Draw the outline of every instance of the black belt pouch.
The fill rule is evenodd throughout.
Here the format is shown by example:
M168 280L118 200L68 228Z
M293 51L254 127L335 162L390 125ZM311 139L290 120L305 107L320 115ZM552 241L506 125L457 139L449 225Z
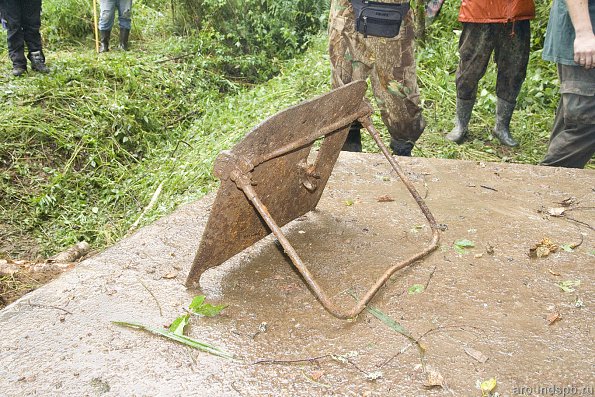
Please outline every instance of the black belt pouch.
M356 30L364 35L364 37L371 36L392 38L398 36L401 24L410 9L409 3L401 3L397 4L385 3L363 0L350 0L354 11Z

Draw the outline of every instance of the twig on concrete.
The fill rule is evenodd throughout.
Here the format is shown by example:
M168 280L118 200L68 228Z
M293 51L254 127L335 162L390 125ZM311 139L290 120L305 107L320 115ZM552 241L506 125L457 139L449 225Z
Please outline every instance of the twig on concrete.
M434 266L434 267L430 273L427 281L424 286L424 291L426 291L433 276L436 270L436 266Z
M595 231L595 228L594 228L589 224L585 222L575 219L566 215L564 215L563 218L577 223L582 225L588 228L593 231Z
M314 362L321 359L326 358L332 357L331 353L326 355L322 355L320 356L303 359L285 360L264 359L253 362L252 365L261 364L290 364L304 362Z
M378 368L382 368L384 366L388 364L393 360L400 355L404 353L415 344L412 342L411 342L406 345L398 352L392 356L388 358L388 359L381 363L376 365Z
M366 375L369 373L363 370L359 367L351 360L348 358L347 357L346 361L350 364L360 372Z
M482 331L480 328L471 326L461 325L453 325L451 326L441 326L433 328L429 330L424 333L416 340L418 345L418 347L422 339L432 333L440 331L445 331L449 329L453 329L455 328L464 331L471 332L464 329L465 328L473 328L471 329ZM416 342L410 341L407 345L394 355L380 364L376 364L380 368L388 364L398 356L406 352L412 345L416 344ZM423 359L422 364L423 366Z
M153 298L155 301L159 309L160 315L161 316L163 317L162 308L158 300L151 290L147 287L141 279L138 280L141 284Z
M31 307L45 308L50 309L55 309L60 310L68 314L70 314L72 315L73 313L67 310L57 306L51 305L46 305L34 303L31 303L29 299L28 304Z
M572 249L574 249L580 246L584 242L584 238L582 233L579 233L580 237L580 242L578 243L573 243L570 245ZM580 229L579 230L580 232Z
M485 185L479 185L483 188L497 192L498 190L489 186Z

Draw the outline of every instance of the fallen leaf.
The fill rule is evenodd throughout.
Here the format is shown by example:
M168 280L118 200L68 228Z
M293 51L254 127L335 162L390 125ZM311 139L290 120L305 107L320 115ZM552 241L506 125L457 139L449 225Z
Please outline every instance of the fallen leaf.
M576 202L576 198L574 197L571 197L567 198L558 204L560 204L565 207L567 207L575 203Z
M424 285L420 284L415 284L408 288L408 294L413 295L411 294L416 294L424 292L425 288Z
M552 242L549 238L545 237L538 243L529 250L529 256L532 258L537 258L546 257L558 250L558 246Z
M424 382L424 386L428 388L439 387L443 387L444 385L444 379L440 372L437 370L427 365L425 375L426 373L426 378Z
M495 378L491 378L491 379L481 382L480 387L481 393L482 391L482 396L489 396L496 387L497 386L497 382Z
M575 292L575 287L576 287L580 285L580 281L570 280L559 282L558 285L563 292Z
M370 381L374 381L382 378L383 376L383 375L382 371L375 371L366 374L365 378Z
M550 269L548 269L548 272L552 275L557 276L561 276L561 274L553 271Z
M380 202L391 202L396 201L388 195L383 195L378 197L377 196L377 201Z
M190 315L189 314L185 314L180 316L175 319L169 327L169 331L176 335L184 335L184 333L185 329L188 324L190 319Z
M559 312L552 312L554 313L550 313L547 317L548 324L551 325L557 321L561 320L561 317Z
M455 241L453 246L455 251L460 254L464 254L466 252L464 248L471 248L475 247L475 246L474 242L466 239L463 239Z
M477 350L468 347L464 349L465 353L476 360L481 363L485 363L489 358L486 356L481 352Z
M354 201L350 199L347 200L345 200L344 203L346 206L352 206L354 203Z
M317 371L312 371L309 376L312 380L317 381L324 375L324 371L320 370L315 370Z
M551 208L548 210L548 214L555 217L560 217L564 215L565 209L566 208L559 207L557 208Z
M491 244L487 244L486 247L486 251L489 255L493 255L495 252L494 248Z
M172 279L176 278L179 272L177 271L172 271L162 276L163 279Z
M217 315L224 309L228 306L226 305L213 305L208 303L204 303L205 299L205 295L199 295L194 297L189 307L189 311L197 315L200 315L208 317L213 317Z

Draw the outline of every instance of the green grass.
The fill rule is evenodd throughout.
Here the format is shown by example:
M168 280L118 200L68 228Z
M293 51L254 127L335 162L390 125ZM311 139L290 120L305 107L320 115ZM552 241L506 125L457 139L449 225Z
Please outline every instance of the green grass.
M262 84L252 84L232 73L234 59L218 47L216 34L183 37L155 35L152 42L140 32L132 43L132 51L95 55L89 42L47 49L46 53L52 73L46 76L31 73L24 78L14 79L0 74L0 256L21 257L47 256L83 239L99 250L123 238L159 187L163 187L155 206L142 217L140 225L147 224L172 211L181 204L196 200L218 186L212 174L213 161L220 151L231 147L262 120L289 106L330 90L330 76L325 34L315 38L307 52L291 61L276 61L277 76ZM414 156L537 164L544 156L557 99L557 82L554 65L545 63L539 57L540 36L535 35L528 75L512 123L513 134L522 145L513 149L500 146L490 133L494 120L495 69L492 64L480 85L478 101L473 114L469 140L461 146L443 139L452 126L455 100L454 74L458 63L455 5L447 5L443 15L429 30L427 45L418 50L418 72L424 113L429 125L414 150ZM10 71L6 53L2 51L0 71ZM364 151L376 151L371 138L364 137ZM376 114L374 120L386 140L387 134Z

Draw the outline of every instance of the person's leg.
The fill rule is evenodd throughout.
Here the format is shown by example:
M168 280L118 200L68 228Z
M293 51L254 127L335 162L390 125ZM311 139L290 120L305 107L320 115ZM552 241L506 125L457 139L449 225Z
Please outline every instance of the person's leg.
M414 48L414 24L411 11L403 22L398 36L393 39L366 38L368 52L374 54L375 62L370 75L373 92L383 120L391 136L390 146L394 155L410 156L414 145L423 132L425 123L420 106L419 90L417 82Z
M131 28L132 0L118 0L118 12L120 33L119 36L119 48L123 50L128 50L128 45L129 35Z
M520 89L525 79L530 50L530 22L526 20L501 25L497 30L496 36L495 59L498 70L496 88L497 99L496 116L496 121L493 134L506 146L517 146L518 144L512 137L510 133L510 123Z
M29 0L23 2L22 11L22 26L25 42L27 43L28 51L28 57L31 62L31 68L36 71L43 73L49 73L49 69L45 64L45 57L42 50L42 41L40 33L41 23L41 8L42 4L41 0Z
M460 144L464 139L468 132L468 126L476 98L479 80L484 76L492 53L495 46L493 32L494 28L493 24L471 23L463 23L463 28L459 42L459 49L460 59L456 74L456 90L457 88L455 126L446 137L447 139Z
M105 52L109 51L109 45L111 32L113 25L115 16L116 6L116 0L100 0L100 18L99 22L100 42L100 52Z
M556 166L572 168L583 168L595 154L595 69L586 69L576 66L557 65L561 83L561 98L558 107L546 156L541 164L549 166Z
M19 76L26 72L27 62L24 51L24 36L21 23L22 13L22 7L21 0L4 0L2 5L3 17L5 18L7 27L7 43L9 56L13 65L13 73L15 76Z
M360 79L365 80L369 73L370 69L365 63L363 58L364 54L362 47L357 39L357 34L355 31L353 17L349 1L345 0L333 0L331 4L328 35L329 33L329 52L331 67L331 80L333 88L337 88L356 80ZM350 128L349 132L342 150L356 152L362 151L361 138L361 131L362 125L358 122L354 122Z

